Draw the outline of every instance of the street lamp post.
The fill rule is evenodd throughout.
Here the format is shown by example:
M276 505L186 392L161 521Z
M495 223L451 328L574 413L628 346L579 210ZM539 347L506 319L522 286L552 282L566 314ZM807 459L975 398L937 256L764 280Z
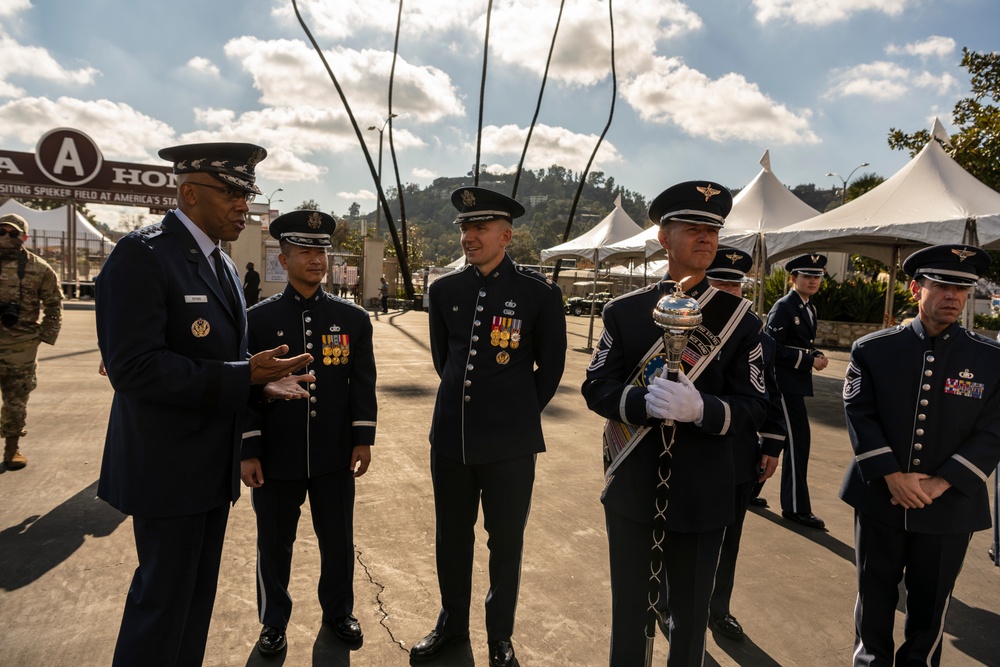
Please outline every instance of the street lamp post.
M367 129L371 131L377 131L379 135L378 165L377 169L378 189L381 190L382 178L383 133L385 128L392 118L398 117L396 113L391 113L385 120L380 128L374 125ZM377 196L376 201L376 209L375 232L376 237L380 235L380 221L381 203Z
M279 192L283 192L283 188L279 187L267 196L267 203L268 213L267 211L268 224L270 224L271 217L271 209L272 197ZM278 199L274 202L282 202L284 199Z
M838 172L828 172L825 176L835 176L842 181L842 205L846 203L846 190L852 176L859 169L870 165L868 162L863 162L851 171L845 180Z

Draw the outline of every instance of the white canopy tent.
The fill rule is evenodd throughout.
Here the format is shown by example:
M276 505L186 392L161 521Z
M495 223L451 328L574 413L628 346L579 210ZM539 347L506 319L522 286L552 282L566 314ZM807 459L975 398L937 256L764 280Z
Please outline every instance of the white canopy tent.
M902 253L909 253L925 246L944 243L967 243L1000 250L1000 193L987 186L963 169L940 145L936 137L948 138L941 124L935 118L931 139L914 158L889 179L865 194L832 211L772 233L767 238L768 254L775 258L787 257L808 250L817 251L832 250L859 254L876 259L892 267L897 266ZM895 271L890 271L886 305L886 325L892 311Z
M643 230L621 207L621 194L616 198L614 210L590 230L571 240L541 251L541 262L566 258L583 258L594 262L595 292L597 292L596 284L598 269L602 260L601 251L607 246L635 235ZM594 311L593 305L591 310L590 331L588 338L588 348L592 346Z
M60 247L53 239L62 239L64 234L68 231L69 214L66 206L48 210L41 210L30 208L13 199L9 199L0 206L0 215L12 213L20 215L29 223L29 239L28 246L33 247L39 247L35 242L49 246ZM82 240L95 241L104 246L105 253L109 252L115 244L88 221L80 212L75 211L75 230L78 238Z

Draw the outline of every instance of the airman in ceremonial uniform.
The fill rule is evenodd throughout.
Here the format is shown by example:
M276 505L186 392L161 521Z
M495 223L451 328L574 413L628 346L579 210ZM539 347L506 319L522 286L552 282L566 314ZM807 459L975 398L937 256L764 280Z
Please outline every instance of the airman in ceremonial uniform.
M318 592L324 620L343 641L358 642L363 633L353 611L354 538L353 523L355 480L368 470L376 427L376 367L373 353L372 326L365 309L322 289L328 267L327 253L336 222L331 215L317 211L299 210L278 217L269 226L270 235L280 241L279 261L289 277L285 290L248 308L249 352L287 344L292 354L310 353L315 359L305 370L316 378L306 385L309 400L269 403L259 406L243 439L241 477L250 490L257 521L257 602L262 627L257 649L267 656L286 648L286 629L293 606L288 590L293 545L302 503L308 493L313 523L322 558Z
M0 412L0 434L5 444L3 461L7 470L17 470L25 467L28 461L19 448L19 440L26 435L27 403L30 394L36 386L37 352L40 343L54 345L61 327L63 295L55 272L43 259L23 247L28 237L28 223L21 215L11 213L0 216L0 389L4 403Z
M736 480L732 450L763 420L767 407L760 337L762 322L752 313L749 301L710 287L705 272L716 256L719 232L732 206L732 196L724 186L704 180L677 184L657 196L649 207L649 218L660 226L659 241L669 255L669 275L661 282L614 299L603 310L604 331L596 347L582 389L589 408L607 419L604 436L606 486L601 498L605 508L610 553L612 608L610 663L613 667L632 667L643 664L646 648L645 630L650 611L650 572L665 569L670 611L668 664L673 667L702 665L715 568L703 564L717 563L726 527L734 522ZM697 299L704 320L692 334L682 356L682 374L677 382L659 377L663 368L663 331L653 322L653 312L663 294L673 291L679 282L686 296ZM658 502L658 460L668 446L671 463L664 510ZM660 511L665 515L662 562L651 563L654 517Z
M987 480L1000 461L1000 344L963 328L958 322L972 288L989 267L990 256L980 248L963 245L939 245L919 250L904 261L903 270L912 277L910 289L920 312L912 322L864 336L853 344L843 392L849 433L855 456L845 475L839 496L855 509L856 553L859 591L855 609L856 635L854 657L855 666L939 665L942 638L951 595L973 532L991 527ZM906 589L904 642L894 654L893 628L901 579Z
M512 220L524 214L524 208L511 198L481 187L460 187L453 195L467 266L434 282L429 289L429 324L433 362L441 380L434 409L431 432L431 471L435 497L437 566L442 606L435 629L411 649L411 661L427 660L440 652L448 643L468 636L473 561L474 529L481 499L490 552L490 589L486 599L486 620L490 667L510 667L517 664L511 642L520 579L523 533L531 501L536 455L545 450L540 414L554 395L564 370L566 351L566 326L560 289L542 275L515 264L504 251L512 237Z
M816 307L808 301L818 290L822 282L827 259L824 255L813 253L791 259L785 266L790 275L792 289L772 306L766 321L766 332L775 342L775 369L788 429L781 474L781 508L784 517L807 527L821 529L825 527L825 523L813 514L807 483L807 474L811 434L806 406L805 397L813 395L812 371L825 369L829 360L814 345L817 327Z

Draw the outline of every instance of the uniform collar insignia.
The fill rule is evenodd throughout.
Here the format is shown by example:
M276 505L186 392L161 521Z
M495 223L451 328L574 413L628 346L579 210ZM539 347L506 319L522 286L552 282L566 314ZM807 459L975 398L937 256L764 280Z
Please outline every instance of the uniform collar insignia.
M722 192L711 187L711 185L707 185L703 187L696 185L696 190L705 196L705 201L708 202L710 198L721 193Z

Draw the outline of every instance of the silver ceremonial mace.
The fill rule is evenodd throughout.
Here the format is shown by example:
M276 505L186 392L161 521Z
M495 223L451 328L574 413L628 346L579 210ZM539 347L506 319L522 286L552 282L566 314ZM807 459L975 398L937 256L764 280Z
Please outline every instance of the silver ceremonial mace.
M697 300L684 294L681 282L673 282L673 291L659 299L653 312L653 321L663 330L666 376L668 380L677 381L680 373L682 355L691 334L702 322L702 314ZM651 552L646 635L645 667L651 667L660 593L664 588L660 577L665 576L663 569L663 544L665 540L665 514L668 502L671 454L670 449L673 442L672 428L670 438L664 437L664 449L660 454L658 464L659 480L656 491L656 502L653 526L653 540ZM674 427L674 420L665 420L665 426Z

